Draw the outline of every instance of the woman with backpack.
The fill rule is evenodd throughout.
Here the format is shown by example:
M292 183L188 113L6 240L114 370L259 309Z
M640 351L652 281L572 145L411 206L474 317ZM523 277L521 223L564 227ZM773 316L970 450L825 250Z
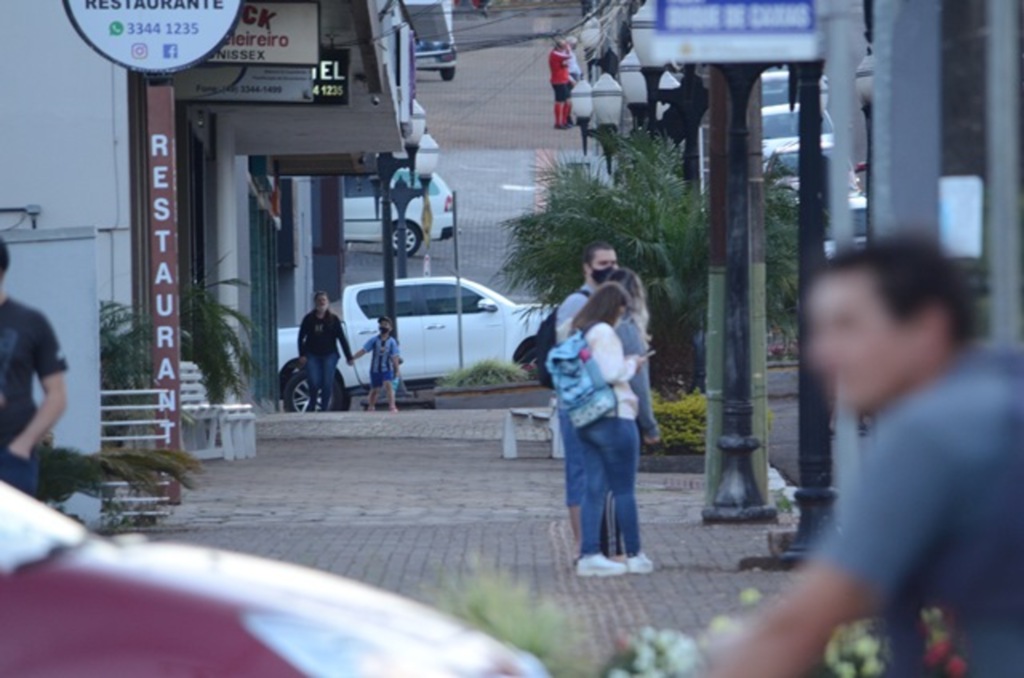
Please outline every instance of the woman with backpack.
M636 422L639 410L638 399L629 382L646 363L646 355L627 355L615 329L626 314L631 302L630 296L620 284L611 282L600 286L571 323L577 342L581 344L579 358L582 363L593 362L599 369L600 389L607 385L615 396L611 409L591 422L576 426L584 448L584 465L586 484L581 510L582 544L577 569L578 576L614 576L628 573L645 574L653 572L653 564L641 551L635 488L641 438ZM627 558L625 563L614 562L600 552L600 528L606 493L609 489L614 497L616 518L622 532ZM594 401L579 400L579 407L594 408ZM576 421L584 422L586 417L578 417Z

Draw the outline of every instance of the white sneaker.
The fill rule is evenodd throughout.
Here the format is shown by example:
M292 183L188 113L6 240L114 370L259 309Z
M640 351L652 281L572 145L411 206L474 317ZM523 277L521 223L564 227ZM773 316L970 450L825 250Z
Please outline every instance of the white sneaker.
M626 566L630 574L651 574L654 570L654 566L652 562L647 556L642 553L640 553L635 556L627 559Z
M615 562L607 558L601 554L586 556L579 559L576 568L577 575L581 577L602 577L623 575L627 573L627 565Z

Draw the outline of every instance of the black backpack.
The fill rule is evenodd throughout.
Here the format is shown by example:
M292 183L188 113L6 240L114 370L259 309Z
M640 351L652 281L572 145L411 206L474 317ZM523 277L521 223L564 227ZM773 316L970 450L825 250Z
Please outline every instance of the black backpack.
M548 354L557 343L558 320L557 315L558 309L554 309L544 320L539 327L535 339L535 354L537 378L541 385L548 388L554 388L553 380L546 366ZM580 289L572 294L581 294L586 297L590 297L590 291L586 289Z

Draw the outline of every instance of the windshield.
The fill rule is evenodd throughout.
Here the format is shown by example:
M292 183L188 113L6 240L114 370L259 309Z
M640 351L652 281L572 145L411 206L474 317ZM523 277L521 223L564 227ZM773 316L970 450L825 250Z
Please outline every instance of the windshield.
M0 482L0 573L9 573L25 565L44 559L54 550L76 546L86 540L88 533L80 524Z
M798 137L799 133L799 129L798 124L799 118L797 110L792 112L786 110L774 113L763 116L763 139L770 139Z

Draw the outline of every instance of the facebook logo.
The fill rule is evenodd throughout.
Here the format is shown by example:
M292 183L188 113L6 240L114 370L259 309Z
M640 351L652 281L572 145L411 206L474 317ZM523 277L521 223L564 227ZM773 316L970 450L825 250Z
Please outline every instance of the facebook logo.
M163 44L163 57L166 59L174 59L178 58L178 44Z

